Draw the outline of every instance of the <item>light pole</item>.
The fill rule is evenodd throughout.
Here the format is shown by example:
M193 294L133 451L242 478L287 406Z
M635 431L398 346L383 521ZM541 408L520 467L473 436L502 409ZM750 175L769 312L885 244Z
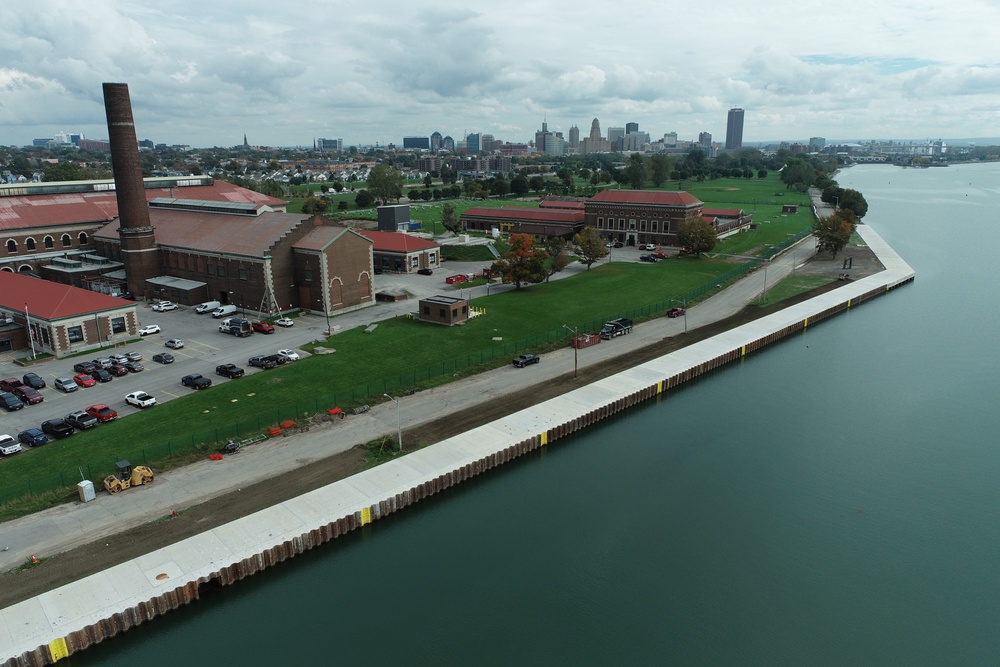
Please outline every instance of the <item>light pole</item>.
M684 324L684 331L685 335L688 332L686 316L686 299L679 300L673 299L671 301L675 303L681 303L682 305Z
M578 378L578 326L571 329L566 325L562 325L573 334L572 344L574 351L574 378Z
M401 432L400 411L400 401L398 397L394 397L384 393L383 395L391 400L395 401L397 409L397 432L399 451L402 452L403 444Z
M326 319L327 326L326 335L329 336L332 334L332 331L330 322L329 311L326 307L321 298L316 300L323 308Z

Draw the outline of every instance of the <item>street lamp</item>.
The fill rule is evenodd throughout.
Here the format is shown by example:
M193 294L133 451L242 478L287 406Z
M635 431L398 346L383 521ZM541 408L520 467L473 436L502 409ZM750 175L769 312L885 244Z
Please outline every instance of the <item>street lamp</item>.
M391 396L386 393L382 395L394 401L395 401L397 409L397 434L399 450L402 453L403 445L401 430L400 413L399 409L400 403L400 398Z
M686 299L679 300L673 299L671 301L675 303L680 303L682 304L684 324L684 331L685 335L688 332L686 316Z
M326 307L321 298L316 300L323 308L326 319L327 326L326 335L329 336L332 334L332 331L330 322L329 311Z
M578 327L571 329L566 325L564 323L563 327L570 331L573 335L573 341L572 345L574 350L574 378L578 377Z

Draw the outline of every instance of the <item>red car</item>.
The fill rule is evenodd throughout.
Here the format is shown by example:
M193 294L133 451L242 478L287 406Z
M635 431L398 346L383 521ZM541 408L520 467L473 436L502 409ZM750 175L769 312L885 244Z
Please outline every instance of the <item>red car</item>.
M117 377L127 376L129 372L128 368L121 364L112 364L107 370L113 375Z
M91 387L97 384L96 380L88 374L81 373L73 376L73 380L78 386L83 387Z
M107 422L117 419L119 413L105 404L96 404L86 408L85 413L94 417L100 422Z
M462 283L467 281L467 276L460 274L456 275L450 276L446 279L446 284L455 284Z
M252 330L256 332L267 334L274 333L275 329L274 326L262 321L257 321L252 324Z
M31 387L22 384L22 385L13 388L12 392L16 395L26 404L33 405L43 402L44 396L39 392Z
M662 251L658 251L653 253L652 252L652 256L658 259L667 259L668 255Z
M22 381L15 378L8 378L6 379L0 380L0 391L9 392L13 392L15 388L23 385Z
M679 307L675 307L671 309L666 314L668 318L673 318L683 316L685 315L685 309Z

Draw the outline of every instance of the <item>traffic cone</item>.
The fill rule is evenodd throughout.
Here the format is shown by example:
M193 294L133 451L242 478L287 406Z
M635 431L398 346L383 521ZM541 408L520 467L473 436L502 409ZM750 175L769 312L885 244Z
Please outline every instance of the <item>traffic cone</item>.
M38 564L38 562L37 558L33 555L32 554L31 560L32 564Z

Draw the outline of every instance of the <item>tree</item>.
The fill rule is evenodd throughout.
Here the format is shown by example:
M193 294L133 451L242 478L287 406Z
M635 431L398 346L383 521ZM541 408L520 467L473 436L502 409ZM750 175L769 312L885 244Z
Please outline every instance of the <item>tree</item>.
M429 189L432 187L433 181L433 180L430 174L429 173L424 177L423 182L425 188Z
M343 210L348 210L349 206L347 201L345 200L340 200L338 203L338 210L345 211Z
M48 166L44 171L43 182L75 181L84 180L84 175L80 165L75 162L64 161L54 165Z
M536 192L536 193L540 193L545 187L545 179L541 176L535 175L530 177L529 182L530 189Z
M509 193L510 189L509 185L502 175L497 175L490 185L490 194L498 196L503 196Z
M361 190L356 193L355 202L358 208L368 208L374 203L374 199L368 190Z
M641 189L643 183L646 177L646 167L644 157L638 153L634 153L629 157L627 165L624 170L624 178L631 186L635 190Z
M461 225L459 217L456 214L455 206L449 202L442 207L441 218L441 222L447 231L457 234L461 231Z
M651 180L656 187L660 187L670 178L671 164L670 159L667 155L661 154L654 154L651 159Z
M523 174L519 174L510 181L510 191L516 195L522 196L528 193L530 189L528 179Z
M578 249L577 253L581 262L587 266L587 270L598 260L606 256L608 252L605 242L600 236L596 228L592 227L584 227L580 232L573 237L573 241Z
M402 195L403 187L403 177L392 165L378 165L370 171L367 181L370 195L377 200L386 201L390 199L398 201Z
M329 202L327 199L318 197L311 195L303 201L302 208L303 213L308 214L317 214L325 212L328 208Z
M867 201L861 193L852 189L846 189L842 191L838 207L850 210L859 220L867 213L868 207Z
M546 283L548 278L560 272L567 267L570 261L567 250L568 244L565 238L558 237L550 237L546 243L546 251L550 259L547 271Z
M813 228L814 234L817 238L817 251L822 252L830 252L834 258L846 246L855 230L857 223L857 217L850 209L838 208L833 215L817 220Z
M717 230L699 214L691 213L679 224L677 235L678 241L682 246L691 250L698 254L712 250L717 242Z
M549 255L543 250L536 250L533 246L531 237L526 234L513 234L509 239L508 249L504 256L492 265L491 272L501 277L501 281L506 284L514 284L516 289L520 289L522 284L542 282L547 276L545 263Z

